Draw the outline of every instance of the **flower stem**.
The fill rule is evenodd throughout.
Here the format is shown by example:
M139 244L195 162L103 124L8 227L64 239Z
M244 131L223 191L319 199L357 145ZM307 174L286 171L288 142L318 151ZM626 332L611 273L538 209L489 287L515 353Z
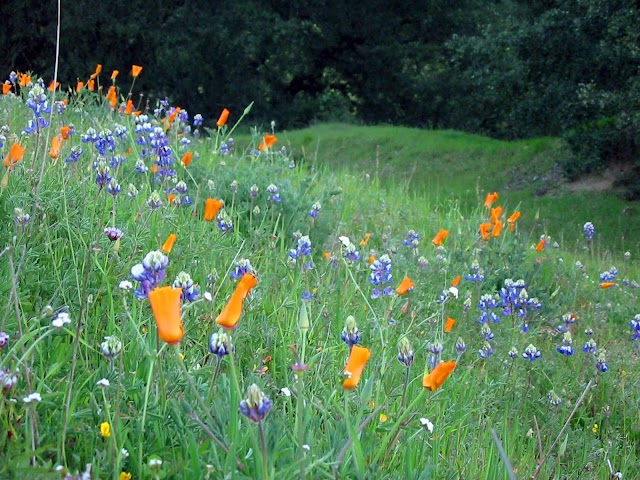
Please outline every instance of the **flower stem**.
M265 480L269 480L268 462L268 458L266 442L263 425L262 421L258 421L258 429L262 454L262 478Z

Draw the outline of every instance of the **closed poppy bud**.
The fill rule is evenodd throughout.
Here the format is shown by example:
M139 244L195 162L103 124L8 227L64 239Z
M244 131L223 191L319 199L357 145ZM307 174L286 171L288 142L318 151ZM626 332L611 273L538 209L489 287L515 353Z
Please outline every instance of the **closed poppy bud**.
M461 278L460 274L459 276L458 274L450 283L452 287L456 287L460 284Z
M494 238L498 238L499 237L503 226L503 222L499 220L495 223L493 230L492 231L492 235Z
M119 73L119 71L117 70L113 70L112 74L111 75L111 80L115 81L115 80L117 77Z
M456 320L450 317L448 317L445 322L444 328L444 332L446 333L450 333L456 322Z
M494 193L488 193L485 200L484 206L488 208L496 201L497 201L499 196L497 192L492 192Z
M177 239L177 235L173 233L167 237L167 238L162 247L162 251L166 253L170 253Z
M141 72L143 68L143 67L136 65L132 65L132 76L135 78L137 78Z
M433 238L432 243L436 246L441 246L448 235L449 231L444 229L441 229L435 237Z
M60 135L55 135L57 136L53 137L49 154L52 159L57 159L59 156L62 144L62 136Z
M367 348L354 345L351 350L347 363L343 371L344 375L347 377L342 384L343 388L351 390L357 386L360 380L364 368L371 355L371 351Z
M226 329L235 329L242 314L244 300L249 294L253 287L255 287L258 283L257 278L253 275L249 273L245 273L225 306L221 312L215 320L217 324Z
M216 123L217 127L221 128L222 127L226 125L230 112L229 110L225 108L221 113L219 118Z
M546 242L544 238L540 240L536 246L535 249L537 252L541 252L544 249Z
M191 162L193 157L193 153L192 152L188 152L182 157L181 161L185 167L188 167L189 166Z
M204 218L207 221L212 221L216 216L224 204L224 203L219 200L211 198L208 198L205 203L205 207Z
M408 292L412 290L415 286L411 279L407 276L405 276L405 277L397 288L395 292L399 295L403 295Z
M455 368L456 366L456 362L452 361L443 362L438 365L428 374L423 377L423 386L431 391L434 391L440 388L444 382Z
M163 341L169 344L175 344L180 342L184 334L184 328L180 316L180 304L182 289L169 286L166 287L156 288L150 291L148 296L156 322L158 331L159 338Z

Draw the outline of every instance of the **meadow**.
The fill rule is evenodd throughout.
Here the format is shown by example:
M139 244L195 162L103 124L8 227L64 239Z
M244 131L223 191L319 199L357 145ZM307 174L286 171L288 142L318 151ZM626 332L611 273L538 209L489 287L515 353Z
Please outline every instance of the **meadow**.
M73 88L49 84L33 74L10 74L0 98L0 153L4 161L0 191L0 296L3 300L0 325L0 478L110 478L447 479L596 479L637 478L640 474L640 408L637 341L640 337L638 225L631 221L636 208L607 192L577 194L564 188L554 172L563 150L555 138L505 142L454 132L329 124L280 133L275 122L263 129L242 123L249 111L195 115L164 100L134 103L140 67L110 75L99 67Z

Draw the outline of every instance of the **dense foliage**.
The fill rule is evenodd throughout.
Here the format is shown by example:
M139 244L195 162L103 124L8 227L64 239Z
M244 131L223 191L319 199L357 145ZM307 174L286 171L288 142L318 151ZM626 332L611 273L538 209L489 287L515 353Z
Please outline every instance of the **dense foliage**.
M346 120L458 129L508 138L563 134L572 153L564 165L569 178L616 163L623 163L627 190L632 196L638 150L640 83L638 76L640 10L632 0L581 0L559 1L478 0L395 2L372 0L355 4L326 0L297 3L276 1L266 4L252 0L215 2L162 0L152 5L140 0L116 0L108 3L63 5L59 75L63 84L75 84L78 72L90 71L97 60L111 70L133 64L144 65L147 74L140 78L140 86L154 97L166 96L191 111L210 117L225 107L236 113L255 100L251 124L265 124L275 119L281 127L301 126L317 120ZM14 6L5 13L7 28L0 31L0 42L7 47L0 54L0 64L17 71L32 68L47 77L52 77L56 34L56 5L29 1Z

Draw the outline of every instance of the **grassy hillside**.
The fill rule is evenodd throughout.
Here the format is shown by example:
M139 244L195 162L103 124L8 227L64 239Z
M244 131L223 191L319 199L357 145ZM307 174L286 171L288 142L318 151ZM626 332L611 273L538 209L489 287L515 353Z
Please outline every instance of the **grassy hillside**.
M306 129L284 132L280 137L289 145L294 157L303 157L309 165L326 167L333 171L348 171L363 176L367 174L380 179L383 186L391 182L399 184L407 191L434 202L449 198L459 200L462 212L469 213L486 192L495 190L508 195L510 206L523 205L529 213L521 219L524 225L544 232L574 247L581 234L581 229L586 221L594 221L599 232L598 247L604 250L638 250L640 235L640 206L636 203L626 202L610 191L571 190L564 182L557 164L565 154L559 139L543 138L515 141L503 141L456 131L437 131L388 126L373 126L369 127L339 124L321 124Z

